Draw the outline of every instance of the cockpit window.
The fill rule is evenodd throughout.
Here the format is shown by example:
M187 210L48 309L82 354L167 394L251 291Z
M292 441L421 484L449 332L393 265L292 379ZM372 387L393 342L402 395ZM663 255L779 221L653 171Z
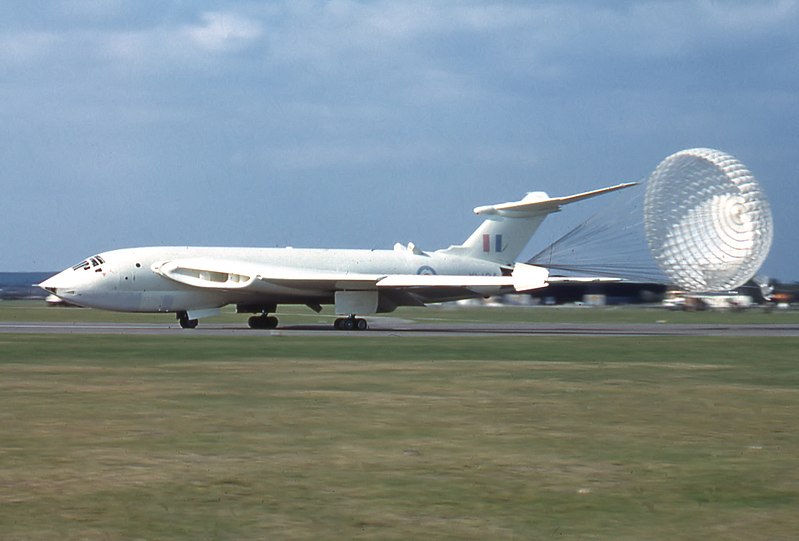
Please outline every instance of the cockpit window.
M106 262L99 256L94 256L72 267L73 270L88 270L94 267L98 267ZM101 269L97 269L98 273Z

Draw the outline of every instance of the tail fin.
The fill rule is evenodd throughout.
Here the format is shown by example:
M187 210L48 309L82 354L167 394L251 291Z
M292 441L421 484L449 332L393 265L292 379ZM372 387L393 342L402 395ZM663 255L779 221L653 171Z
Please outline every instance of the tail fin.
M473 211L479 215L485 215L486 219L462 245L454 245L439 252L494 261L505 264L513 264L530 239L548 215L560 211L563 205L633 186L638 183L625 183L609 187L559 198L551 198L544 192L531 192L519 201L477 207Z

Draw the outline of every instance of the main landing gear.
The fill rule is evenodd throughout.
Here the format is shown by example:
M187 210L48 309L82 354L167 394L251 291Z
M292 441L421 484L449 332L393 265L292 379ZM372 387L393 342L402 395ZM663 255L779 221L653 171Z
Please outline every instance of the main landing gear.
M335 330L345 330L349 331L354 330L363 331L367 329L368 325L366 320L360 318L356 318L354 314L346 318L339 318L335 320L334 325Z
M185 329L193 329L197 327L198 323L198 319L189 319L187 312L177 312L177 318L181 327Z
M335 330L355 331L364 331L368 329L368 324L366 320L352 315L352 316L335 319L334 326ZM248 324L251 329L275 329L278 325L278 319L273 316L269 316L267 312L261 315L253 316L248 319ZM186 312L177 312L177 318L181 327L185 329L195 329L198 325L198 319L190 319Z
M253 316L248 319L248 324L251 329L275 329L278 325L278 319L273 316L269 316L266 314L258 316Z

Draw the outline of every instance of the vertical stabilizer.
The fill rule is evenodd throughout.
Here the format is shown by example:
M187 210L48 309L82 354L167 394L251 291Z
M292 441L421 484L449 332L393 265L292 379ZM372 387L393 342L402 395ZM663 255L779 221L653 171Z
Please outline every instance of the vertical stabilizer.
M544 192L531 192L519 201L476 207L474 213L486 216L483 222L462 245L454 245L439 252L488 260L510 265L514 263L533 235L548 215L560 211L563 205L589 198L636 185L636 183L626 183L560 198L551 198Z

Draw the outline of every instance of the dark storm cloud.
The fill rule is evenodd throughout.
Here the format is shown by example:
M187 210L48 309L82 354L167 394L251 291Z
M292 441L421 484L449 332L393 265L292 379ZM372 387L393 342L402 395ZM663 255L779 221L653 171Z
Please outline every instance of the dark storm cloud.
M793 159L799 140L798 6L796 2L360 2L338 0L269 2L46 2L7 8L0 20L0 107L3 185L13 195L2 202L3 226L20 232L0 257L0 269L60 268L90 252L120 246L160 243L384 247L399 239L434 248L461 241L476 224L469 211L474 205L515 198L530 189L562 194L647 175L663 157L684 147L711 146L733 153L754 169L774 203L777 236L766 272L792 278L799 260L787 246L799 233L791 215L797 203ZM75 216L103 215L103 227L85 227Z

